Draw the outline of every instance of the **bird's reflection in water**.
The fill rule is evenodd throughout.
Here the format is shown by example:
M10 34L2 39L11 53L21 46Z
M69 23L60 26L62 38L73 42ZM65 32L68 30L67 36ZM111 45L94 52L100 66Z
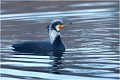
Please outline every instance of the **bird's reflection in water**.
M50 73L59 74L60 74L60 69L63 68L63 54L65 53L53 53L53 56L52 54L51 59L54 61L50 64L52 65L50 69Z
M56 74L60 74L60 69L64 68L63 67L63 54L65 53L51 53L53 52L49 53L27 53L15 52L14 55L26 55L30 56L28 55L41 56L49 56L49 60L52 60L52 62L48 63L52 66L48 67L48 72ZM37 59L39 60L38 57ZM38 62L37 64L39 64Z

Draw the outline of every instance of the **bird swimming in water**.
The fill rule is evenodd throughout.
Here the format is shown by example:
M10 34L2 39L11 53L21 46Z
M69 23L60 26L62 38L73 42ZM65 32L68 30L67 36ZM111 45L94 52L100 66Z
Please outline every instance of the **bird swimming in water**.
M65 52L65 48L61 40L60 34L60 30L65 27L64 26L64 25L62 20L54 20L48 25L47 29L48 27L49 39L50 37L50 42L38 41L31 41L15 44L14 44L11 46L15 49L13 50L16 51L26 53L47 53L51 52L56 53L61 53Z

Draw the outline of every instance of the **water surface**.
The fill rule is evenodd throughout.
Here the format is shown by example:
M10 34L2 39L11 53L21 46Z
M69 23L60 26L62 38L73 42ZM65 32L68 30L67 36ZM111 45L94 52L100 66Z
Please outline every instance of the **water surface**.
M119 42L118 37L119 39L119 34L118 13L119 15L118 8L118 2L116 1L102 2L90 1L92 2L84 1L28 1L2 1L1 4L2 9L1 14L1 34L2 32L1 39L1 75L1 79L4 80L60 80L114 80L118 80L119 78L119 51L118 47ZM66 52L60 57L55 58L53 57L41 55L30 53L21 53L13 51L12 50L11 45L15 43L18 43L26 41L39 41L37 40L45 41L49 40L48 34L47 31L47 26L53 19L61 19L65 22L72 22L73 24L65 28L61 31L61 36L64 44L66 48Z

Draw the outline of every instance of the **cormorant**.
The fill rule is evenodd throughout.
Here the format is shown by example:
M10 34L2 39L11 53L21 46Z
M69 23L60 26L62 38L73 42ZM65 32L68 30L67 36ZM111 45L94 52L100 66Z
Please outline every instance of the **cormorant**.
M14 49L14 51L22 52L27 53L47 53L51 52L56 53L61 53L65 52L65 48L61 40L60 34L60 30L65 27L64 26L64 25L62 20L54 20L48 25L47 29L48 27L49 39L50 37L50 42L38 41L31 41L15 44L12 45L12 46Z

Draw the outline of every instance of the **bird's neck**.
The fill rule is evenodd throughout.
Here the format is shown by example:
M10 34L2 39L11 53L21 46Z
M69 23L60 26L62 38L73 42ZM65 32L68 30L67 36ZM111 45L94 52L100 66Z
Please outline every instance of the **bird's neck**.
M61 40L60 33L61 32L53 31L49 33L50 37L51 45L52 43L52 48L54 53L63 53L65 50L65 48Z
M57 35L52 45L58 47L56 46L60 46L62 43L60 36L61 35Z
M57 42L59 42L57 41L61 42L60 34L61 33L54 30L50 30L49 33L50 41L52 45Z

